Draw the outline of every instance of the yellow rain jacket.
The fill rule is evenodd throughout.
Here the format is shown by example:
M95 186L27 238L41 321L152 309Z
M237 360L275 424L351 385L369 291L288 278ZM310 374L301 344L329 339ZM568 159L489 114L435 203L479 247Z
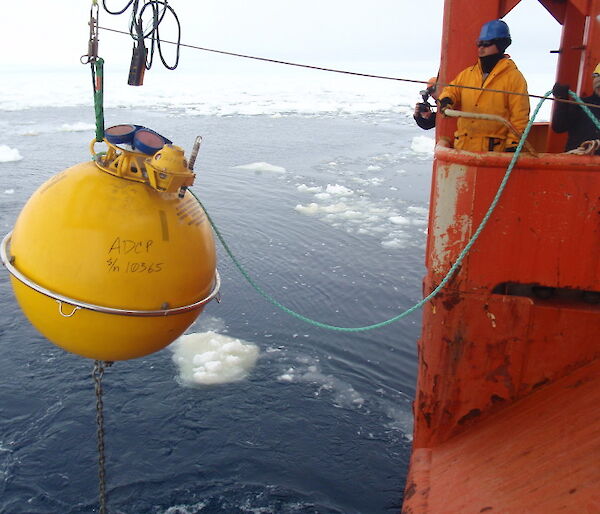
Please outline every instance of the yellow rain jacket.
M528 123L530 106L528 97L516 95L447 86L442 92L439 98L448 97L454 102L449 108L463 111L498 115L508 120L518 130L522 133ZM455 133L454 148L475 152L502 151L507 147L516 146L519 138L503 124L495 121L465 118L457 119L457 129ZM464 70L453 80L452 84L515 92L527 94L527 84L523 76L511 59L507 57L498 62L484 81L480 62Z

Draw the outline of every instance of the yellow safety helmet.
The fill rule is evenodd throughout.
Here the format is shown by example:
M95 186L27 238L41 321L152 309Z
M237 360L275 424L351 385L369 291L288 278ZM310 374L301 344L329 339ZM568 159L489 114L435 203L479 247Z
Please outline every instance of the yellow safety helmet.
M600 63L598 63L593 72L593 74L599 74L600 76Z

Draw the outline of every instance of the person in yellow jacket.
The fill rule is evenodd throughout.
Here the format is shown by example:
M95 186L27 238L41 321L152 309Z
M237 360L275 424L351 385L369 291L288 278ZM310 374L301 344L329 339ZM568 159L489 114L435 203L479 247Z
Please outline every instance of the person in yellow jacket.
M462 71L440 94L439 103L442 112L449 107L462 111L498 115L508 120L521 134L528 123L530 106L528 97L491 91L462 88L453 86L467 86L527 94L527 82L512 60L504 52L511 43L510 33L507 24L501 20L493 20L483 25L477 44L479 57L476 64ZM475 152L496 151L515 151L519 138L506 125L496 121L460 117L457 121L457 129L455 133L454 148Z

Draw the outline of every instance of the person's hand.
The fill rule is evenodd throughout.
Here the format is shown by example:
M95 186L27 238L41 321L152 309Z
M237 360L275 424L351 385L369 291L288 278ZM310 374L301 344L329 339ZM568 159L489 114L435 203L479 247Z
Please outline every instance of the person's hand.
M420 102L416 104L414 113L414 117L417 118L419 117L424 118L428 118L430 117L432 113L429 104L424 102Z
M449 106L453 104L453 100L449 97L444 97L439 100L439 110L443 113Z
M554 97L557 98L564 99L568 99L570 86L566 84L561 84L557 82L553 87L552 92Z

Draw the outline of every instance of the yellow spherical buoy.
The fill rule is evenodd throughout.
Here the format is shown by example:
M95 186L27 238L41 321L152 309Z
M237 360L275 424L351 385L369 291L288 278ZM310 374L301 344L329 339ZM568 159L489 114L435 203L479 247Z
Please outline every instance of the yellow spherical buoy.
M151 158L107 144L110 151L96 162L78 164L53 176L34 193L21 212L12 233L3 240L2 258L11 273L12 285L20 306L33 325L52 342L71 352L94 359L111 361L135 358L160 350L181 335L218 291L215 247L210 225L202 208L186 188L194 178L179 147L167 144Z

